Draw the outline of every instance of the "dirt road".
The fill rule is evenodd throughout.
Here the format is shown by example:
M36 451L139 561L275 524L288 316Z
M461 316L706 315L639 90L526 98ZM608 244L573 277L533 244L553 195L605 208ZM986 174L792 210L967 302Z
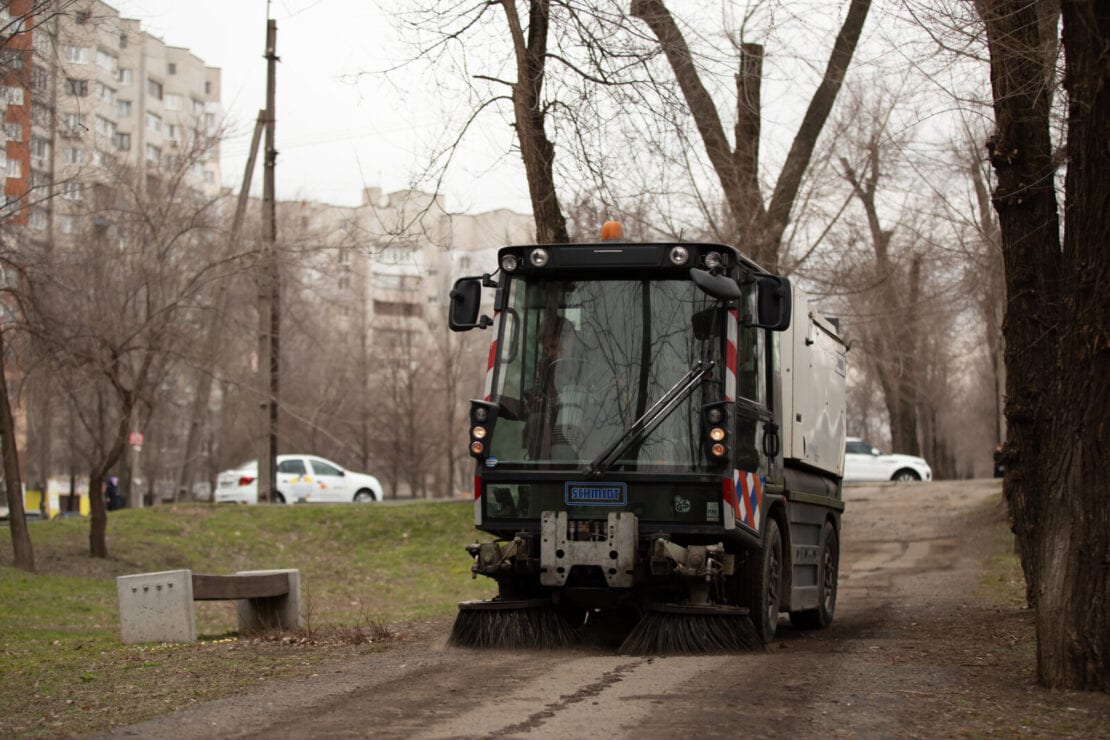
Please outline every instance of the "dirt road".
M997 481L859 486L846 489L848 508L843 519L841 577L836 621L830 629L814 633L794 632L784 620L777 640L764 652L704 658L635 658L587 648L543 653L477 652L444 647L451 620L418 625L414 637L385 652L335 665L309 679L264 687L255 694L210 703L114 732L114 736L191 738L220 736L457 738L464 737L827 737L931 737L970 734L1105 735L1110 728L1110 700L1105 695L1051 694L1033 688L1032 620L1020 607L992 605L981 587L982 563L1000 544L988 534L1001 512L988 502L1000 492Z

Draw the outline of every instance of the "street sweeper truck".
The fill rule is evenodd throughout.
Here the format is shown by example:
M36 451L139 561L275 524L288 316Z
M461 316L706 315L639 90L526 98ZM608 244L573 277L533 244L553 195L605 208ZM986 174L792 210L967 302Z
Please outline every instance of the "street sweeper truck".
M820 315L789 279L769 273L730 245L686 242L636 243L610 237L620 226L610 223L597 243L501 247L496 272L457 280L451 292L449 326L454 331L485 329L491 334L483 397L469 403L469 453L474 459L474 525L487 536L468 546L473 572L497 583L493 599L460 603L450 643L469 647L552 647L603 628L622 637L621 652L646 654L715 652L756 647L772 640L783 611L796 628L816 629L831 623L836 604L845 423L846 347L834 324Z

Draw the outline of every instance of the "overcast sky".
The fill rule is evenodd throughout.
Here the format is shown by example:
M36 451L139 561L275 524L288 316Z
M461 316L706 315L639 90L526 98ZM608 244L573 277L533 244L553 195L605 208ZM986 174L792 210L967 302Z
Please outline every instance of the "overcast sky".
M272 0L269 11L278 24L277 118L277 187L279 199L304 198L345 205L359 204L363 184L389 191L406 189L425 158L426 146L444 130L437 118L419 107L435 93L419 88L429 82L416 78L408 91L399 91L374 73L404 59L407 52L397 40L392 21L368 0ZM222 69L222 102L233 132L222 148L223 184L238 190L257 111L265 106L265 61L264 57L267 0L106 0L124 16L141 20L143 28L173 46L187 47L207 64ZM517 163L505 153L507 131L493 147L477 142L469 157L451 175L444 187L450 210L473 212L505 207L524 212L529 210L525 180ZM260 191L261 166L255 171L253 191Z

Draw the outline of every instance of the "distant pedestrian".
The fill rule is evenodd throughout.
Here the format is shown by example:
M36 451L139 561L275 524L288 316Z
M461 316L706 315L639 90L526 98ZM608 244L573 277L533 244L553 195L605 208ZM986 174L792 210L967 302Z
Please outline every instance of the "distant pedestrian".
M114 511L123 508L123 501L118 490L118 480L116 476L110 476L107 481L105 491L105 495L106 507L108 511Z
M1003 448L1001 444L997 444L993 454L994 468L994 478L1000 478L1004 477Z

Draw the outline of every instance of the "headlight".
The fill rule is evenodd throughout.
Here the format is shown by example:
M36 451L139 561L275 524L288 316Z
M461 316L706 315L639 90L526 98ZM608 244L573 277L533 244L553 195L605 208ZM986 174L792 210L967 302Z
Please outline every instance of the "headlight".
M724 419L724 413L722 409L718 407L712 407L707 412L707 419L710 424L718 424Z
M487 433L486 428L482 426L474 426L471 431L471 436L476 439L484 439Z
M715 252L710 252L704 256L704 265L711 270L721 266L721 255Z
M529 260L534 267L541 268L545 266L548 263L549 257L548 253L545 249L540 248L531 250L529 256Z
M473 419L477 422L481 423L486 421L488 417L488 409L483 406L476 406L473 411Z
M727 449L724 444L718 442L712 445L711 449L711 453L716 457L723 457L726 453Z
M475 455L481 455L484 450L484 446L482 442L478 441L471 442L470 449L471 453Z
M720 427L715 427L710 430L709 435L710 439L715 442L719 442L725 439L726 433L724 429Z
M502 270L506 272L512 272L516 270L519 265L519 262L516 256L511 254L507 254L502 257L500 262Z
M679 246L675 246L670 251L670 259L674 265L682 265L686 263L689 257L689 252L685 247Z

